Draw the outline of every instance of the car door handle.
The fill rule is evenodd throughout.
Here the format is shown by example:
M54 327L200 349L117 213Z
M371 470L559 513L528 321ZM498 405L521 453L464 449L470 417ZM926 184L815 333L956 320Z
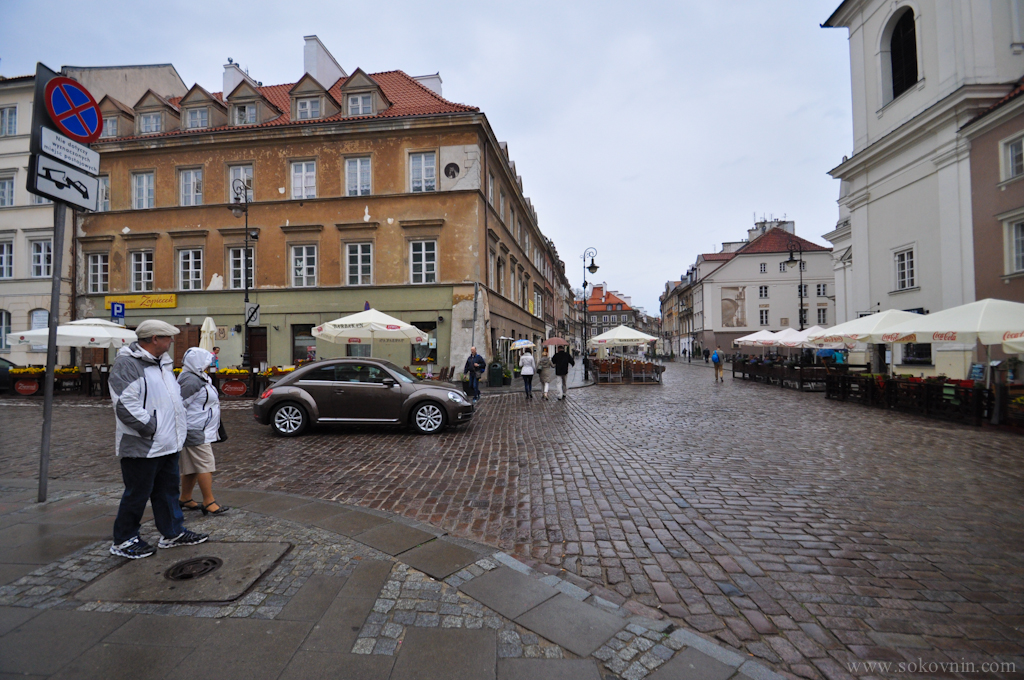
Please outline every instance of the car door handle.
M344 394L344 390L340 389L335 389L334 392L336 394Z

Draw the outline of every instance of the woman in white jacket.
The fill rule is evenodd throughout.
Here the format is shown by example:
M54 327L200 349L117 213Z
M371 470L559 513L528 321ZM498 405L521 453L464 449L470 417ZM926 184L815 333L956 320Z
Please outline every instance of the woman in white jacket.
M201 510L204 515L210 514L217 515L226 513L230 509L217 503L212 491L212 473L217 470L211 444L219 440L220 414L219 397L206 371L215 358L213 353L197 347L187 349L183 357L183 367L178 378L186 413L187 429L185 444L180 457L181 491L178 503L183 510ZM203 497L202 505L191 498L197 482Z
M535 360L530 349L526 349L520 359L518 364L521 368L521 373L524 383L525 394L527 399L532 399L532 382L536 369Z

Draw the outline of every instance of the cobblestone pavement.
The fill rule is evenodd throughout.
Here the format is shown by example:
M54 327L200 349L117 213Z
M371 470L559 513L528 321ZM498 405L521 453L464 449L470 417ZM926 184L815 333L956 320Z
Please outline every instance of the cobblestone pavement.
M321 428L297 440L275 438L241 409L225 412L230 441L218 447L218 485L299 493L396 513L499 548L565 575L604 586L606 599L655 607L675 621L802 677L846 678L860 661L1011 662L1024 669L1024 484L1019 436L825 401L823 396L738 381L714 384L704 366L673 364L661 386L600 386L571 391L567 402L526 402L517 394L487 396L471 425L430 438L382 428ZM118 470L110 454L113 426L109 409L57 406L51 474L58 478L117 482ZM37 471L38 430L41 407L0 404L0 477L30 477Z

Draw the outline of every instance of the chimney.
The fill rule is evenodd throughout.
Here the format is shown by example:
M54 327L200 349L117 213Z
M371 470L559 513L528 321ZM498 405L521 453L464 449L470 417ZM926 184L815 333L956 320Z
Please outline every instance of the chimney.
M250 85L254 88L258 86L256 82L240 69L238 65L229 59L229 63L224 65L223 84L223 98L226 99L243 80L248 81Z
M434 92L439 96L442 96L442 80L438 72L431 75L425 75L412 78Z
M341 78L346 78L348 75L322 43L316 35L304 36L304 71L314 78L325 88L329 88Z

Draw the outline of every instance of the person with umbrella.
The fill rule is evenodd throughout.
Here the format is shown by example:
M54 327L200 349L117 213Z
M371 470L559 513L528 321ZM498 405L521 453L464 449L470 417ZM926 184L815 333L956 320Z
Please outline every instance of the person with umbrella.
M555 367L555 376L559 379L560 393L557 399L561 400L567 398L568 383L568 376L569 366L575 366L575 362L572 357L565 349L567 343L551 343L557 344L558 348L551 360Z
M521 374L523 379L525 394L527 399L532 399L532 383L534 375L536 371L536 363L530 349L526 348L519 361L519 365L521 368Z

